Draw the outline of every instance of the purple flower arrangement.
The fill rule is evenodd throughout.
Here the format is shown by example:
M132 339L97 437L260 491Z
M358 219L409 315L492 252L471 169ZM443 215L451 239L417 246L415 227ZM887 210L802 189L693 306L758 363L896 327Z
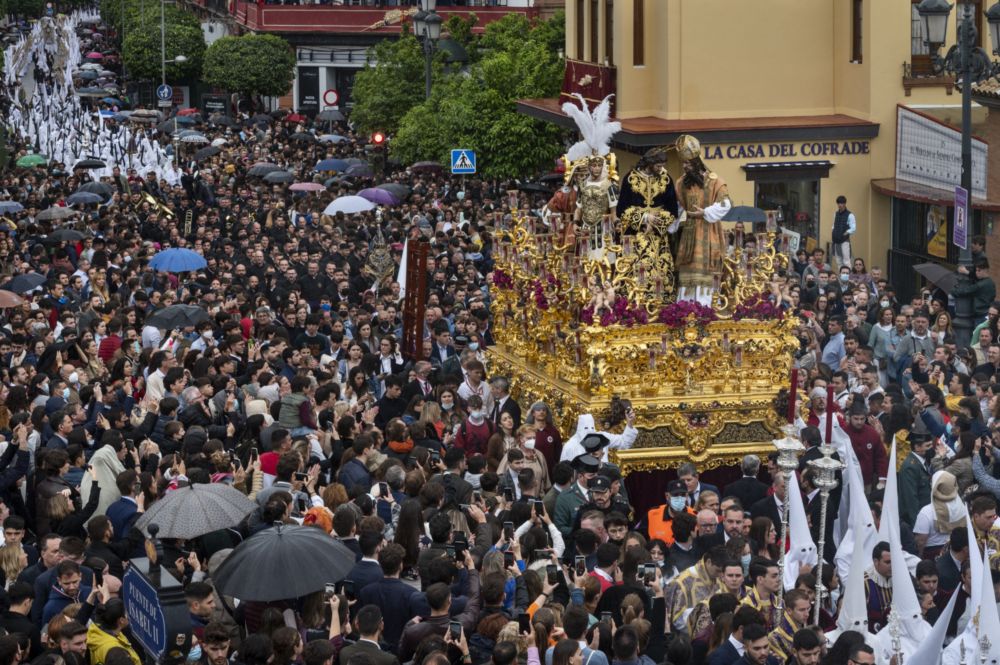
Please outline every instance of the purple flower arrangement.
M513 278L502 270L496 268L492 275L492 282L497 288L505 290L510 290L514 288L514 283Z
M644 308L634 305L624 298L617 298L612 308L603 308L599 313L599 322L601 326L609 326L619 324L629 327L649 323L648 313ZM581 322L590 325L594 324L597 314L591 304L581 309L580 318Z
M714 310L693 300L679 300L662 308L658 317L659 322L671 328L679 328L687 325L689 316L694 315L696 325L704 325L716 320L717 316Z
M540 280L535 280L533 284L533 295L537 309L544 311L549 308L549 301L545 294L544 289Z
M743 319L764 320L781 320L784 316L783 310L772 302L765 294L757 294L735 308L733 312L733 320L738 321Z

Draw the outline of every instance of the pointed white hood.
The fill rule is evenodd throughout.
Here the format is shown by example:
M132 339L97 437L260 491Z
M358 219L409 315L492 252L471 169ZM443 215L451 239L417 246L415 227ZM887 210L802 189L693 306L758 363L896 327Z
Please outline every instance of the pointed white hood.
M789 503L789 537L790 547L785 555L784 574L784 589L789 590L794 588L801 566L805 565L814 566L817 562L817 549L812 539L798 482L796 473L790 474L789 487L786 493Z
M942 654L947 628L952 616L958 595L957 593L953 593L946 606L935 622L930 632L915 653L906 661L905 665L937 665L941 662Z
M838 548L836 558L838 572L844 591L844 599L837 621L837 626L841 631L852 630L867 634L867 610L864 583L864 573L870 561L872 551L877 541L877 536L872 515L864 496L863 484L858 463L854 456L853 449L849 448L844 477L847 481L851 496L856 497L850 505L851 528L847 530L847 535Z
M599 433L607 437L609 443L601 453L600 459L603 463L608 461L607 450L612 449L626 449L630 447L639 433L634 427L627 425L621 434L614 434L607 432L597 432L594 418L592 414L580 414L578 418L577 431L564 443L560 457L560 461L571 461L576 457L587 452L583 447L582 442L587 435Z

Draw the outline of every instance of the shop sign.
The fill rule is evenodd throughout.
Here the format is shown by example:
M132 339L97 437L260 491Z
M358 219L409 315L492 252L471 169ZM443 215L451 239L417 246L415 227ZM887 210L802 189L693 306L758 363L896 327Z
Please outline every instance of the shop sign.
M790 159L841 156L866 155L870 153L870 141L864 140L852 141L824 141L776 143L756 143L704 146L703 155L705 159L765 159L769 158Z
M897 110L896 179L945 190L950 193L961 183L961 132L935 119L900 106ZM986 199L986 170L988 145L983 141L972 137L972 196Z

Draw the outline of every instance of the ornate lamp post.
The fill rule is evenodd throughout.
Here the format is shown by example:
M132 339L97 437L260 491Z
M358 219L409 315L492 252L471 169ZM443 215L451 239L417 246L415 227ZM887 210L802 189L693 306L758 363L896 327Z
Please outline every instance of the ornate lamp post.
M791 475L798 467L799 457L805 448L798 437L798 433L794 425L786 425L781 428L785 437L772 441L778 453L777 465L782 473L785 484L785 496L781 508L781 523L779 567L779 578L784 580L785 552L789 519L788 489L790 482ZM776 609L780 612L783 608L783 583L779 588L777 598Z
M437 42L440 38L443 20L436 10L436 0L421 0L421 11L414 15L413 21L416 36L421 39L425 61L425 98L429 99L431 95L432 71L432 61Z

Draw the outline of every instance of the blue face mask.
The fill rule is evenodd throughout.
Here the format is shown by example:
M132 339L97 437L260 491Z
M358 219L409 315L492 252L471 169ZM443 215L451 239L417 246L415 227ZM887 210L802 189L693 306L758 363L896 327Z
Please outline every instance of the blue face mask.
M745 554L741 556L740 562L745 575L747 575L750 562L753 556L749 554Z
M202 649L200 645L195 645L189 652L187 659L188 662L198 662L202 657Z
M474 351L478 350L479 346L478 342L472 342L467 345L469 349Z
M686 498L682 496L671 496L669 503L670 507L673 511L678 512L683 511L686 505Z
M323 303L320 307L323 311L331 311L332 307L332 305L327 303Z
M71 393L70 388L69 389L68 387L63 389L62 394L63 399L68 401L69 398Z

